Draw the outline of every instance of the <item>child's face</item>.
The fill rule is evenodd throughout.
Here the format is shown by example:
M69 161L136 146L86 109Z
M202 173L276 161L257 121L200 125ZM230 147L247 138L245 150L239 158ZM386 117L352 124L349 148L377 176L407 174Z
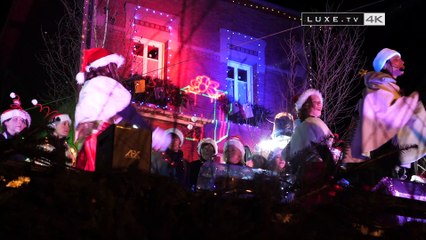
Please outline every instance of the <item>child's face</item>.
M10 119L6 121L3 123L6 127L8 133L13 136L19 133L27 127L27 123L26 120L21 117L17 116L15 116Z
M212 160L215 154L215 150L213 146L210 144L203 144L200 151L202 159L207 160Z

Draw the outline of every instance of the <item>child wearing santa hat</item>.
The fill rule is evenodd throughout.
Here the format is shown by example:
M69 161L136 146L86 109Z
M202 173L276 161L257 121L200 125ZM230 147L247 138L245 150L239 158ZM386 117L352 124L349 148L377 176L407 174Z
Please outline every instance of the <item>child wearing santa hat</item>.
M49 117L48 124L48 134L38 142L40 143L37 146L40 155L35 161L36 165L37 164L48 166L54 166L65 167L65 165L71 166L75 166L77 154L76 150L71 146L67 142L72 122L68 114L57 113Z
M0 140L11 139L16 135L22 132L24 129L29 127L31 123L31 119L30 115L26 111L22 109L20 100L19 96L12 92L10 96L13 100L13 104L10 105L11 108L4 111L1 115L1 121L2 131L0 136Z
M204 163L209 162L213 162L218 153L218 147L216 143L216 141L211 138L204 138L199 141L197 148L198 150L199 159L194 161L190 162L188 167L189 171L189 182L191 190L194 191L196 190L198 176L199 176L200 169L203 165Z
M151 159L151 173L157 174L169 177L175 180L183 186L187 187L188 183L187 178L187 163L183 156L183 151L181 150L184 140L184 135L179 129L175 128L168 128L165 132L172 140L168 147L165 151L156 151L152 152Z
M244 160L245 152L246 152L244 146L241 141L238 138L234 137L226 141L224 145L224 152L223 154L225 163L235 165L239 165L244 166L245 164Z
M20 160L22 161L27 159L27 153L29 148L26 144L22 144L22 140L27 139L19 136L23 134L23 131L30 127L31 123L31 118L27 111L21 108L21 104L20 97L13 92L9 95L13 100L13 104L10 105L10 109L3 111L1 115L1 128L2 130L0 134L0 158L4 159L13 160Z

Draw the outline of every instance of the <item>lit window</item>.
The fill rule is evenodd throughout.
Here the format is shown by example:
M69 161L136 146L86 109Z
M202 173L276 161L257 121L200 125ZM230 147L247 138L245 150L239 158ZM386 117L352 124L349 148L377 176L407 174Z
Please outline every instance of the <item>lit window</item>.
M139 43L135 43L134 45L133 54L136 56L144 57L143 56L144 45Z
M227 74L227 78L234 79L234 68L230 66L228 66Z
M143 76L149 76L155 78L163 79L165 74L164 75L164 70L165 48L164 43L158 42L151 40L143 38L138 37L134 37L133 40L134 41L133 50L134 60L132 64L132 68L134 73L140 74Z
M233 97L234 101L237 101L242 104L249 103L253 103L252 82L252 66L234 61L228 60L227 81L227 91L229 95Z
M158 58L159 48L154 46L148 46L148 58L153 59L157 59L158 61Z
M248 82L247 81L247 70L243 69L238 69L238 81Z

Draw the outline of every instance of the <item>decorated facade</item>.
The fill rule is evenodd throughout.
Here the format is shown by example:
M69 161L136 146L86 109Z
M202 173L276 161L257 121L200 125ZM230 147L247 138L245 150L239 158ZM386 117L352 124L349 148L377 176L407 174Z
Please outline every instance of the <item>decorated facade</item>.
M152 120L153 124L167 128L174 125L184 133L186 140L183 149L189 161L198 158L196 147L199 140L204 137L211 137L217 142L221 153L225 140L231 136L237 136L252 149L263 139L271 136L273 118L276 113L291 110L285 109L288 100L284 82L289 71L287 58L283 49L283 40L292 35L300 35L301 31L298 13L263 1L256 0L248 1L214 0L186 1L182 0L166 1L149 0L145 1L129 0L106 1L86 0L84 6L84 14L82 41L82 48L102 47L121 54L127 59L121 75L124 85L131 91L134 103L138 107L141 114ZM305 73L299 70L298 77L303 82Z

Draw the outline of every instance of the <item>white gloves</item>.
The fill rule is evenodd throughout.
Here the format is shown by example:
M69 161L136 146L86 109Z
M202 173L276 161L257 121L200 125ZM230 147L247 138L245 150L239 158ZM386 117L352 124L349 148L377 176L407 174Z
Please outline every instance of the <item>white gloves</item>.
M152 148L157 151L165 151L168 147L170 144L172 139L171 138L170 134L166 133L165 131L158 127L153 131L152 136Z

